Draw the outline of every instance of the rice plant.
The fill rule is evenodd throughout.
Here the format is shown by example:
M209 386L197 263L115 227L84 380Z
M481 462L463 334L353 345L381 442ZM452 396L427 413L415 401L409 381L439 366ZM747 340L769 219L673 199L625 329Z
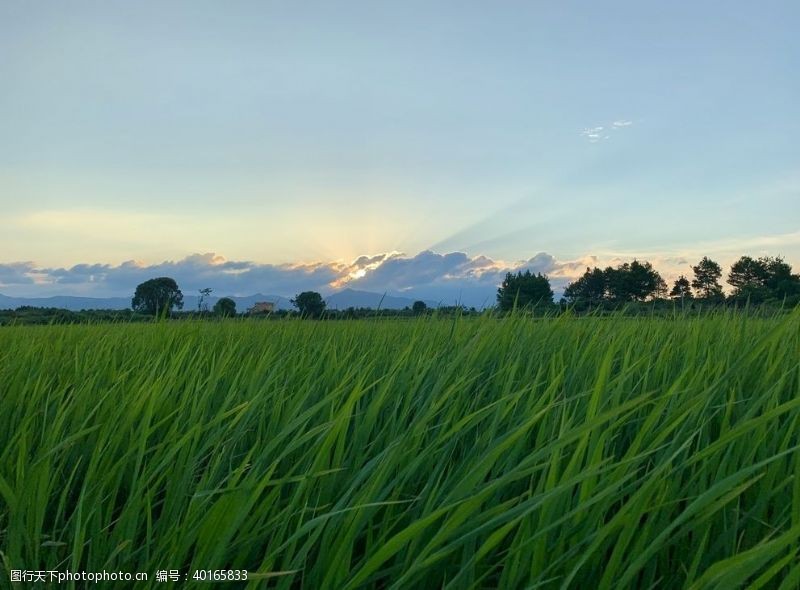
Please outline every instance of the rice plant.
M0 328L0 557L6 585L12 569L149 571L151 587L156 570L248 570L248 582L219 583L218 587L337 588L798 588L800 582L800 313L761 318L728 313L692 318L525 317L333 322L297 321L255 322L239 321Z

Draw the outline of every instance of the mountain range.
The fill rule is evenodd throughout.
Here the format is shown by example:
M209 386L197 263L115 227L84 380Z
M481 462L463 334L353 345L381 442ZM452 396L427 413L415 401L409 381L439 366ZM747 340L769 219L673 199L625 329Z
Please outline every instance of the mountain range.
M55 296L40 298L10 297L0 294L0 309L15 309L22 306L45 308L57 308L75 311L94 309L130 309L131 299L126 297L99 298L68 296ZM413 306L415 299L352 289L344 289L325 297L328 308L342 310L349 308L400 309ZM246 296L230 296L236 303L237 311L243 312L258 302L274 302L278 310L293 309L289 296L258 294ZM184 311L197 309L198 297L193 295L184 295ZM209 296L205 301L210 309L221 297ZM432 301L424 301L430 307L437 307L439 303Z

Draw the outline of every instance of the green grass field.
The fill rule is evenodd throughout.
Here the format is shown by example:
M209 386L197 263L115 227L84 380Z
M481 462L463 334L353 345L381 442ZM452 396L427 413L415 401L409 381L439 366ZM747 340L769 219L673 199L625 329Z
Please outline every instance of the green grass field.
M125 325L10 327L0 329L0 561L4 586L12 569L150 572L151 582L156 570L247 569L251 587L310 588L738 588L798 588L800 573L800 313L759 319L731 313L708 317L676 319L616 318L498 319L324 322L195 322Z

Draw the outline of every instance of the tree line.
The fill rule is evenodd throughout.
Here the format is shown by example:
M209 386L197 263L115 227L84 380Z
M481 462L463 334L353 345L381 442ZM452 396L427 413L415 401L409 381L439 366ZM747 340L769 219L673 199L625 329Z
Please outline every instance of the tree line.
M669 286L650 262L635 260L615 266L587 268L583 275L566 286L561 303L580 309L602 306L607 307L630 303L663 300L687 302L762 304L768 302L779 302L794 306L800 303L800 275L792 273L792 267L783 258L764 256L757 258L743 256L730 267L726 280L732 289L729 295L725 295L721 281L723 273L722 266L705 256L693 267L691 277L681 275ZM517 308L553 305L553 292L547 275L521 272L507 274L497 293L497 307L505 311Z
M721 283L723 271L719 263L705 256L692 268L691 276L680 275L670 287L650 262L636 259L614 266L587 268L584 274L566 286L561 303L579 310L595 307L612 307L624 304L663 300L712 303L747 303L754 305L770 302L778 302L793 306L800 303L800 275L793 273L792 268L782 257L763 256L758 258L742 255L730 268L725 281L733 288L726 297ZM507 274L497 291L497 308L503 311L519 308L554 305L554 294L548 275L527 270ZM132 300L132 310L151 315L167 314L183 307L183 295L174 279L161 276L138 285ZM299 314L305 317L320 318L326 311L326 302L318 292L306 291L295 296L291 301ZM222 298L214 304L213 313L220 316L236 316L236 304L231 298ZM203 308L203 298L211 293L211 289L201 289L197 312L209 311ZM415 314L426 313L425 302L416 301L412 310Z
M635 260L614 266L587 268L584 274L565 287L559 308L580 311L596 309L613 309L645 302L677 302L692 307L696 304L747 304L751 305L774 304L789 307L800 305L800 277L782 257L759 257L741 256L730 268L724 280L731 288L727 296L722 287L723 269L717 262L705 256L692 268L689 276L681 275L669 286L650 262ZM146 321L154 316L196 318L237 316L236 301L227 297L220 298L210 310L205 302L212 289L200 289L197 310L175 313L184 307L183 294L175 280L169 277L157 277L137 285L129 310L88 310L76 312L60 309L47 309L25 306L13 311L0 311L0 325L15 324L80 323L96 321ZM423 301L416 301L411 307L401 310L389 309L375 310L365 309L327 310L324 298L317 292L305 291L290 299L296 311L280 310L265 315L275 318L297 315L310 318L351 319L370 317L411 317L433 313L440 315L477 315L479 311L459 305L429 309ZM547 275L526 270L507 274L497 291L497 310L508 311L515 309L536 309L547 313L556 308L552 286Z
M176 281L170 277L158 277L145 281L137 286L131 302L131 307L133 311L153 316L168 315L175 309L182 310L184 305L183 294ZM321 294L313 291L307 291L299 294L290 301L302 316L319 317L325 311L326 303ZM213 305L213 314L219 316L233 316L237 313L235 301L228 297L222 297ZM214 291L210 288L199 289L198 305L197 314L203 314L210 313L204 299Z

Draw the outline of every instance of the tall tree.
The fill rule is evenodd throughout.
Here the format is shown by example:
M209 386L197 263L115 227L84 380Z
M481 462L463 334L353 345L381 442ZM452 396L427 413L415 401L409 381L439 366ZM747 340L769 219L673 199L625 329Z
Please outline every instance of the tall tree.
M322 297L318 292L307 291L299 294L290 301L298 310L303 317L317 318L321 316L325 309L326 303Z
M583 302L593 304L601 302L606 296L607 278L603 270L596 267L592 269L587 267L586 271L582 276L571 283L565 288L564 295L565 299L572 303Z
M143 282L137 286L132 302L132 308L136 311L156 315L169 312L174 308L183 309L183 295L174 279L167 277L159 277Z
M772 297L779 299L800 294L800 275L792 273L792 267L780 257L764 257L760 259L764 265L766 269L767 278L765 284Z
M634 259L628 268L628 276L627 278L629 297L636 301L643 301L648 299L657 297L660 291L666 290L666 285L659 273L653 268L650 262L641 262Z
M655 270L649 262L641 262L635 259L631 262L621 264L614 268L610 266L602 270L596 267L592 269L587 268L586 272L578 279L567 286L564 292L565 299L570 302L595 303L602 301L622 302L639 301L666 296L667 286L660 274Z
M734 287L734 293L739 294L745 291L752 291L764 287L767 279L767 271L765 266L760 260L747 256L743 256L732 265L729 273L727 282Z
M716 299L722 296L722 288L719 282L722 272L720 265L707 257L704 257L697 265L692 267L694 278L692 281L692 286L697 292L699 296L705 299Z
M635 259L630 263L623 263L615 268L609 267L604 270L609 300L617 302L643 301L656 296L663 283L663 279L649 262L641 262Z
M766 283L768 278L766 265L759 259L755 259L749 256L741 256L731 267L728 277L728 283L734 288L732 298L742 301L749 301L753 303L762 303L769 295Z
M625 263L615 268L610 266L606 267L603 272L606 280L607 291L606 296L609 301L620 302L630 300L626 278L629 267L629 263Z
M198 301L198 312L208 311L208 305L205 300L213 291L213 289L209 288L198 289L199 294Z
M659 274L656 281L656 286L654 296L657 299L666 299L669 294L669 289L665 280Z
M728 283L734 287L733 297L742 300L747 299L754 303L760 302L768 298L782 299L785 297L800 294L800 276L792 273L792 267L780 257L763 257L756 259L749 256L743 256L732 265L728 278Z
M540 273L532 274L529 269L524 272L520 271L515 274L508 272L497 292L497 302L500 309L506 311L510 310L516 306L520 308L553 303L553 292L548 278Z
M681 275L674 283L670 295L673 299L680 300L691 299L692 295L690 281L685 276Z

